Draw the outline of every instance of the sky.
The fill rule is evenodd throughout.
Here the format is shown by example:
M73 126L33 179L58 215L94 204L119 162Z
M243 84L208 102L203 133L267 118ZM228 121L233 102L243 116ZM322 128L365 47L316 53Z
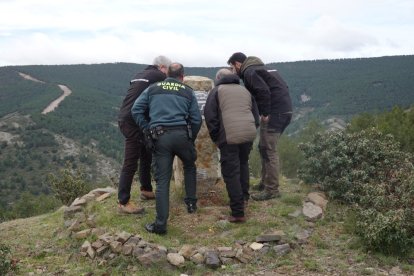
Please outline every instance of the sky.
M122 62L150 64L155 56L164 55L186 66L199 67L224 66L232 53L241 51L247 55L260 57L265 63L323 59L357 58L414 54L414 0L257 0L117 0L0 0L0 66L46 64L88 64Z

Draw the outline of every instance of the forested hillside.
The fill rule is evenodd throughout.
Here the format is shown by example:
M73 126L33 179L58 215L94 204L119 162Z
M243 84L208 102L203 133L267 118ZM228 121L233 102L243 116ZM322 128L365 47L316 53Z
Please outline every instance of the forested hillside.
M18 66L0 67L0 192L2 196L0 208L8 208L7 204L16 201L24 190L36 195L50 192L44 177L50 172L54 172L68 160L82 166L88 167L92 179L96 179L98 173L96 160L105 156L119 165L123 154L123 141L117 127L117 111L134 74L146 66L141 64L121 63L114 64L33 66ZM348 120L354 115L364 112L379 112L388 111L394 106L408 107L414 103L414 56L397 56L391 57L336 60L304 61L283 63L271 63L268 67L278 69L289 85L294 107L295 120L287 130L289 134L301 129L311 118L321 122L332 117ZM57 84L67 85L73 93L63 101L55 111L42 116L41 111L54 99L62 93ZM187 75L199 75L214 78L216 71L220 68L193 68L185 68ZM78 150L78 154L60 154L66 138L74 142ZM19 73L27 74L43 82L35 82L23 78ZM25 122L15 122L10 118L16 118Z

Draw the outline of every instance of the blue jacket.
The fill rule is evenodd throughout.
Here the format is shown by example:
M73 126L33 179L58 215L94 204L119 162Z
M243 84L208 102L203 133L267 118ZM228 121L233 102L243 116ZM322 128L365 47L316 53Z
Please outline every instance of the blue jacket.
M195 140L200 129L202 121L201 115L195 95L192 89L174 78L168 78L163 81L154 84L150 86L137 98L132 107L131 113L134 120L142 130L149 129L159 126L184 126L187 124L186 117L190 121L192 129L192 136ZM145 114L148 109L149 121Z

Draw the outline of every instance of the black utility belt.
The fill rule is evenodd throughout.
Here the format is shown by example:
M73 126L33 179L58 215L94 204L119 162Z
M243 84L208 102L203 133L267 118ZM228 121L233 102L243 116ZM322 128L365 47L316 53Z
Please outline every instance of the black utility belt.
M153 136L157 136L156 137L161 135L165 132L177 130L183 130L187 131L188 129L187 125L181 125L179 126L158 126L150 129L150 132L153 137L153 140L155 137Z

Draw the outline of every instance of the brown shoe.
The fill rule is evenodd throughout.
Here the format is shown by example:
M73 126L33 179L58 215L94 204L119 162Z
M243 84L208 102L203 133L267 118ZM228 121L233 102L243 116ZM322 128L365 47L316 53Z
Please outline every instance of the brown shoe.
M130 201L128 203L124 205L120 204L118 206L118 210L120 213L129 214L142 214L145 210L144 208L140 208Z
M246 218L244 216L242 217L238 217L230 216L226 219L231 223L242 223L246 222Z
M150 191L141 190L141 193L140 198L143 200L151 200L155 199L155 195L154 192Z

